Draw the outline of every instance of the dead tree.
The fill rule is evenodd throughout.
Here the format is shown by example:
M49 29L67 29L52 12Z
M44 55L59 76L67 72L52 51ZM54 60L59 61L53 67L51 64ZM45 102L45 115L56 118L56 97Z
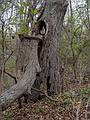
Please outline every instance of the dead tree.
M45 21L47 25L48 30L46 36L41 40L40 38L34 37L24 36L20 36L19 45L19 53L17 63L18 61L17 68L18 70L17 75L18 83L2 94L1 93L0 100L0 107L4 107L8 106L18 98L20 98L25 92L31 93L31 90L32 86L37 87L35 88L40 88L40 86L41 82L44 88L44 92L47 94L48 90L51 93L56 93L54 94L60 93L62 85L61 74L62 69L61 68L61 63L59 53L60 34L61 33L64 16L68 5L66 0L48 0L47 2L46 0L46 5L45 10L41 19ZM37 94L37 93L32 92L32 96L35 98Z
M31 93L31 88L34 83L34 82L36 78L36 74L41 71L38 61L37 53L38 41L39 40L41 39L33 37L25 36L20 36L20 39L18 39L19 44L18 51L19 49L18 58L19 59L18 62L19 64L18 65L19 69L18 67L18 72L20 72L20 76L18 82L8 90L5 92L1 94L0 99L0 108L4 109L5 108L9 106L11 106L9 105L17 99L23 96L23 93L24 95L27 91L30 95Z

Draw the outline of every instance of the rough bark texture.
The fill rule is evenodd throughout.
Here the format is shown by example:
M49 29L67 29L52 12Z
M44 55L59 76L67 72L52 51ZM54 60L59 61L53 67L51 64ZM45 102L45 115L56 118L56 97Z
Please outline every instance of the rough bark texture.
M38 81L42 81L43 82L44 90L47 91L49 90L49 92L57 94L58 93L60 93L62 87L61 78L61 74L60 74L62 70L61 69L61 65L60 61L59 52L60 35L63 22L64 16L66 12L67 6L68 4L66 0L49 0L47 1L46 2L46 9L44 13L44 17L43 15L42 20L44 19L48 27L48 31L46 37L43 41L42 47L39 57L39 61L42 71L39 75Z
M31 93L31 88L34 83L34 82L36 78L36 73L41 71L38 61L37 52L38 42L36 41L40 40L33 37L30 38L29 36L27 37L23 37L25 36L21 37L20 37L19 41L17 42L19 42L18 53L18 70L20 73L21 78L20 76L19 79L20 79L17 84L13 86L8 90L5 92L1 94L0 99L0 107L4 107L6 108L8 106L18 98L24 94L26 92ZM22 75L21 74L22 72Z
M31 38L23 36L24 37L20 36L21 41L20 39L18 49L18 51L17 68L18 72L17 73L17 79L20 79L16 85L12 86L12 88L11 88L0 96L0 107L4 107L8 106L15 100L20 97L23 93L28 91L29 93L31 92L31 88L33 84L36 88L40 88L41 81L43 84L44 90L47 92L49 89L49 92L57 94L58 93L61 91L61 65L59 56L59 52L60 34L61 30L65 13L66 12L67 4L66 0L50 0L46 1L46 9L42 18L43 19L45 20L48 27L48 31L47 34L43 40L42 42L38 37L38 40L40 40L39 45L36 39L32 37ZM35 98L37 94L38 93L32 93ZM37 57L37 53L38 51L38 55ZM36 81L35 84L34 83L34 81ZM39 59L39 64L38 62ZM40 63L40 67L39 65ZM41 70L41 72L39 71ZM41 69L40 68L41 66Z

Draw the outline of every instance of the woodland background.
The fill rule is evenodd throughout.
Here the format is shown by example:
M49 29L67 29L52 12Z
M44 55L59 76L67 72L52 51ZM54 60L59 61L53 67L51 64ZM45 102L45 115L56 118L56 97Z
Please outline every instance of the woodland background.
M90 118L90 1L88 0L69 0L68 3L69 3L66 14L64 18L64 20L61 33L60 42L60 48L58 52L59 52L60 58L62 65L63 70L62 73L62 92L58 95L52 96L53 98L58 100L58 102L49 100L48 98L44 98L43 100L38 101L38 102L27 105L23 104L23 108L22 109L18 109L18 107L17 102L13 104L13 106L2 113L2 117L3 116L1 120L17 120L21 119L28 120L28 119L33 120L33 119L40 120L45 120L43 119L52 120L89 120ZM22 0L0 0L0 93L1 93L8 89L13 85L15 84L15 82L13 78L16 74L16 48L17 48L15 35L19 34L23 34L31 31L31 25L33 21L37 18L38 10L40 3L42 4L42 0L37 0L37 3L33 0L30 2L27 0L26 1ZM27 12L29 5L31 8L29 12L34 17L31 19L27 16L28 10ZM27 24L29 21L29 29L27 28ZM53 111L51 110L54 109Z

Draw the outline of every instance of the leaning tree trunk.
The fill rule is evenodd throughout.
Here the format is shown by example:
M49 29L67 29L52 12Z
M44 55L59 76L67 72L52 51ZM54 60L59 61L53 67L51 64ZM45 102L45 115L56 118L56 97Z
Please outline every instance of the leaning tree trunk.
M64 16L66 12L67 6L68 4L66 0L48 0L46 3L46 8L44 14L44 15L41 19L45 21L47 25L48 29L48 31L46 37L44 38L42 43L40 43L41 51L40 49L39 57L39 61L42 71L39 75L38 81L42 81L43 83L44 89L47 93L49 89L50 94L51 93L55 93L56 94L61 92L62 85L61 80L62 82L61 77L61 71L62 71L59 53L59 49L60 45L59 46L60 40L60 35L61 31L64 18ZM36 86L37 88L37 85Z
M17 99L21 97L26 93L27 93L31 94L31 90L32 86L33 85L35 80L36 80L36 74L41 71L41 69L38 62L37 50L38 46L38 42L40 39L35 37L25 36L19 35L20 39L17 40L19 40L18 55L17 53L18 58L17 62L18 66L18 72L20 76L18 81L17 84L16 84L13 86L11 88L0 95L0 109L4 109L11 105L11 103L15 101Z

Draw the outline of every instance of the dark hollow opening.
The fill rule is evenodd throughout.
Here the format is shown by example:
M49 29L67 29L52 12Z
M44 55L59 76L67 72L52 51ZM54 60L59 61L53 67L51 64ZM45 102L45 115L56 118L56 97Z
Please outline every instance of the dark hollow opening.
M48 76L47 79L47 92L49 96L50 94L50 89L51 85L50 80L50 76Z
M40 56L42 49L43 43L42 39L38 44L38 58L40 64Z

